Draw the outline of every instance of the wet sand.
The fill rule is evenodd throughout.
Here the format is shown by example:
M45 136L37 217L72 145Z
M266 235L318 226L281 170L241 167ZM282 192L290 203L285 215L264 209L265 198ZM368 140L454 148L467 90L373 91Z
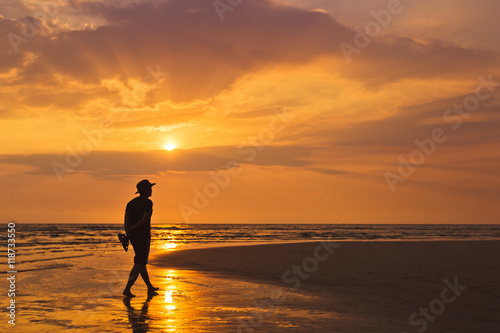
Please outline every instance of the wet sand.
M192 272L204 272L217 279L224 285L239 281L247 283L245 297L241 296L240 303L246 303L247 316L238 316L238 323L230 325L227 331L254 332L411 332L499 332L500 323L500 241L473 241L363 242L347 241L334 243L306 243L261 245L181 250L157 255L151 262L158 268L180 268L181 274L186 269ZM225 292L222 285L221 298Z
M102 271L82 272L72 278L61 271L55 282L47 273L37 284L40 289L28 291L16 299L20 306L16 327L0 326L1 331L30 333L49 332L182 332L188 333L209 332L247 332L244 322L259 323L259 332L303 332L306 328L313 332L331 332L328 328L332 319L331 312L322 310L317 296L285 291L271 284L227 278L211 272L169 269L151 266L149 270L151 279L155 285L161 288L158 295L148 299L145 284L140 279L132 289L138 297L128 298L121 295L127 277L124 265L120 271L106 273ZM279 307L263 309L256 307L255 302L261 303L268 299L278 290L287 294L287 304Z
M302 332L306 329L312 332L341 332L329 329L337 313L323 309L321 297L298 290L294 292L259 279L251 280L232 277L220 273L149 265L149 272L152 282L161 289L158 296L147 299L147 290L140 277L131 291L138 296L131 299L121 296L133 261L133 251L126 253L117 245L106 250L92 251L90 256L74 256L70 259L50 260L46 269L20 272L18 276L18 292L16 296L16 326L9 326L6 321L0 322L0 331L30 333L51 332L187 332L247 332L255 326L259 328L254 332ZM277 292L286 295L286 302L273 307L265 306ZM346 313L341 315L342 321L351 316ZM5 283L0 284L5 288Z
M144 282L139 278L131 291L138 296L129 300L121 295L132 264L133 252L126 253L117 245L98 251L90 250L73 258L47 261L47 269L19 273L16 297L17 321L15 328L0 322L0 331L13 332L297 332L416 332L426 324L425 332L498 332L500 295L500 241L448 241L444 242L341 242L336 245L322 246L317 243L282 244L179 250L153 255L148 268L152 282L161 288L159 295L148 300ZM412 319L418 324L411 325L408 318L421 307L430 307L428 320L421 315ZM452 292L443 280L448 280L453 286L455 277L460 288Z

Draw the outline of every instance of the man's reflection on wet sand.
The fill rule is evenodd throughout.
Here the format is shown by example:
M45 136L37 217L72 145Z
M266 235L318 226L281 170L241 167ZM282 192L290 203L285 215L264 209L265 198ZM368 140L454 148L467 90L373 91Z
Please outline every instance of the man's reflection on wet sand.
M134 308L130 303L131 298L127 297L123 297L123 302L127 309L129 322L130 322L133 333L140 332L149 332L150 328L150 317L148 316L148 312L149 304L152 299L155 295L149 295L147 299L144 302L140 310Z

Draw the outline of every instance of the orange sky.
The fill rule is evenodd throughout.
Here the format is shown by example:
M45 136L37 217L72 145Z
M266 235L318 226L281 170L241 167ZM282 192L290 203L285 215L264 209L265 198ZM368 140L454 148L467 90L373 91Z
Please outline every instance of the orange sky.
M226 1L184 0L158 1L54 1L45 7L32 0L17 0L2 4L0 24L0 130L3 140L0 162L0 219L29 223L122 223L125 205L134 195L136 182L147 177L153 182L154 223L498 223L500 191L499 60L500 43L499 2L485 0L401 1L245 0L233 7ZM169 151L163 148L169 142L177 148Z

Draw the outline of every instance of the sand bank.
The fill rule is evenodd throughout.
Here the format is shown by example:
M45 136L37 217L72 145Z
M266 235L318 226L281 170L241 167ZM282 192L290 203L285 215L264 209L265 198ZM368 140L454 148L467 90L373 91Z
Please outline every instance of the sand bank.
M151 260L154 265L220 273L233 277L257 279L274 284L279 288L321 297L315 304L323 309L352 314L358 320L338 331L377 331L414 332L427 330L431 332L498 332L500 328L500 241L492 241L363 242L347 242L331 243L295 243L180 250L158 255Z

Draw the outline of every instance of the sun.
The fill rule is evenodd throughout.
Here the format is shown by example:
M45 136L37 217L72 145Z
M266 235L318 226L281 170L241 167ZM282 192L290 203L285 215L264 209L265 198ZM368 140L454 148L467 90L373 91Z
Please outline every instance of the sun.
M168 143L166 144L165 144L163 148L168 151L174 150L176 147L174 143Z

